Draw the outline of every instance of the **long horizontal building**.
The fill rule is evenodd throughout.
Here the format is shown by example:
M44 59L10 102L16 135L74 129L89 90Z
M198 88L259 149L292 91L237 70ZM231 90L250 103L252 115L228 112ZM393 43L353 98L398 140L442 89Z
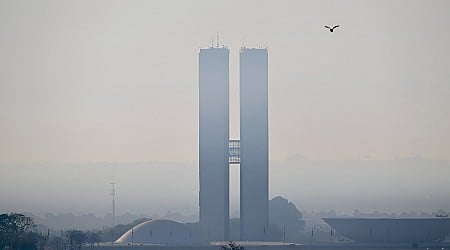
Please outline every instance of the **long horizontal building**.
M450 235L450 218L433 217L429 218L364 218L350 217L348 218L323 218L323 220L337 231L341 235L360 243L380 243L384 244L395 243L420 243L437 241L441 241Z

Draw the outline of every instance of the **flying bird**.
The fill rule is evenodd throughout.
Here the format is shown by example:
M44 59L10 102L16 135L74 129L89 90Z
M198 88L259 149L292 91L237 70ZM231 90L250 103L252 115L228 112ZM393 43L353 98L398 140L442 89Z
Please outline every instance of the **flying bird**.
M325 28L329 29L330 32L333 32L335 28L339 27L339 25L336 25L331 28L329 26L325 26Z

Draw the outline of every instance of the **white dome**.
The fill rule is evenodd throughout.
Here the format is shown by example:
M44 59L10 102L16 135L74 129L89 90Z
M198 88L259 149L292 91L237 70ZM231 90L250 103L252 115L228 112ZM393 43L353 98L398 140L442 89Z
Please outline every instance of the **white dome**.
M179 245L184 245L193 244L194 242L198 242L197 234L193 224L184 224L180 223L170 220L149 220L135 226L122 235L119 239L116 240L116 243L123 244L156 244Z

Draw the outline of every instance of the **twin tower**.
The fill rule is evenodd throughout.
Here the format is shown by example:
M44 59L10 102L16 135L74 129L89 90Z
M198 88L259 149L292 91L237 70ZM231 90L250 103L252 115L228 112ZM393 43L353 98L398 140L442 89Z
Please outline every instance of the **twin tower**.
M205 49L201 49L199 55L199 169L200 191L199 195L201 235L204 241L218 241L229 240L229 165L234 164L240 164L240 240L259 241L266 241L268 233L268 100L268 49L241 48L240 53L240 140L230 140L229 135L229 48L212 47Z

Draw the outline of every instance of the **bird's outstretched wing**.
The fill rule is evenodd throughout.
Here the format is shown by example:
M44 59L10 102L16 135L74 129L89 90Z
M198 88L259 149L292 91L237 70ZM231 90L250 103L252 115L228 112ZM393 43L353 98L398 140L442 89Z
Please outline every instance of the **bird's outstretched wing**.
M328 29L330 29L330 27L326 25L324 27Z
M339 27L339 25L335 25L332 29L334 29L338 27Z

